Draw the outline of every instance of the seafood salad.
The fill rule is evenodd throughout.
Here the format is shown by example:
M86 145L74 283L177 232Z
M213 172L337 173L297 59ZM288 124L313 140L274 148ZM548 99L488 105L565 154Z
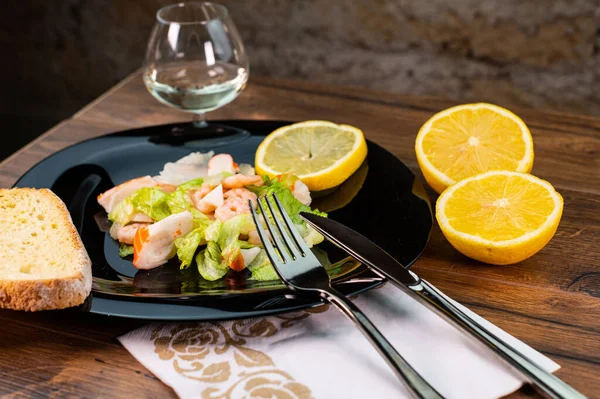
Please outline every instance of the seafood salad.
M114 187L98 196L98 202L106 211L111 222L110 235L120 243L120 255L124 257L133 255L133 265L139 269L151 269L163 265L176 256L182 269L195 264L204 279L213 281L223 277L229 270L240 271L248 268L254 280L274 280L279 279L262 246L250 213L249 200L255 204L259 196L275 193L308 245L313 246L323 241L323 237L299 218L299 212L309 212L325 216L322 212L310 208L311 196L307 186L294 175L286 174L272 178L256 175L251 165L235 163L230 154L192 153L177 161L167 163L157 177L145 176L133 179Z

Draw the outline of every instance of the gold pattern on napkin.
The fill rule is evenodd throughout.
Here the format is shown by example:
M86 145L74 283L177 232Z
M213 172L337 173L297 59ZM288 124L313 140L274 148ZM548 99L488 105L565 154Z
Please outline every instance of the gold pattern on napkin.
M227 326L220 322L181 325L177 326L159 325L153 330L151 338L154 344L155 352L162 360L169 361L176 372L183 377L207 383L201 394L202 399L264 398L277 399L313 399L311 391L307 386L295 381L293 377L284 371L277 368L272 359L267 354L250 348L249 344L252 340L274 336L280 331L290 327L314 313L322 313L328 310L328 306L320 306L309 310L260 319L236 320ZM205 360L210 353L212 361L208 365ZM220 361L214 361L215 355Z

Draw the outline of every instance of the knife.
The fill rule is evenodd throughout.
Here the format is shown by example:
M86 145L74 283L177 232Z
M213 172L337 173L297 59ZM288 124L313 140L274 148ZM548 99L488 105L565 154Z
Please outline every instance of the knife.
M553 399L586 399L586 397L557 377L541 368L502 339L455 306L446 295L425 280L418 277L415 273L408 270L389 254L363 235L336 221L301 211L300 216L312 227L332 242L357 260L364 264L377 274L387 279L399 288L450 322L455 326L472 335L530 380L546 396Z

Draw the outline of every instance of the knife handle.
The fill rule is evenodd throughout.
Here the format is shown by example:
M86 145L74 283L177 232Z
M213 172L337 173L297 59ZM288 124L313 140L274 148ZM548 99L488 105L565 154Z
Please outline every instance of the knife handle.
M548 397L554 399L587 399L586 397L557 377L541 368L535 363L520 353L502 339L490 331L446 299L444 294L425 280L419 278L411 272L417 278L418 283L408 287L412 290L423 303L450 322L472 335L487 346L494 352L529 379ZM405 290L406 286L401 287Z
M395 372L405 383L415 397L421 399L443 399L443 397L422 377L412 367L395 349L391 344L367 317L353 302L333 288L321 289L319 291L322 297L327 301L335 306L352 321L372 344Z

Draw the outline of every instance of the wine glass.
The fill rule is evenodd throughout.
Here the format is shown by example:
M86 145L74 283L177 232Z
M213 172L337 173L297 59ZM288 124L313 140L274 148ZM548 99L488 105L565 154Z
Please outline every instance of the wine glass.
M196 127L209 128L204 114L221 107L234 100L244 88L248 78L249 64L241 38L225 7L216 3L204 2L191 2L171 5L159 9L156 15L156 22L150 37L145 59L143 79L149 92L162 103L194 114L193 122Z

